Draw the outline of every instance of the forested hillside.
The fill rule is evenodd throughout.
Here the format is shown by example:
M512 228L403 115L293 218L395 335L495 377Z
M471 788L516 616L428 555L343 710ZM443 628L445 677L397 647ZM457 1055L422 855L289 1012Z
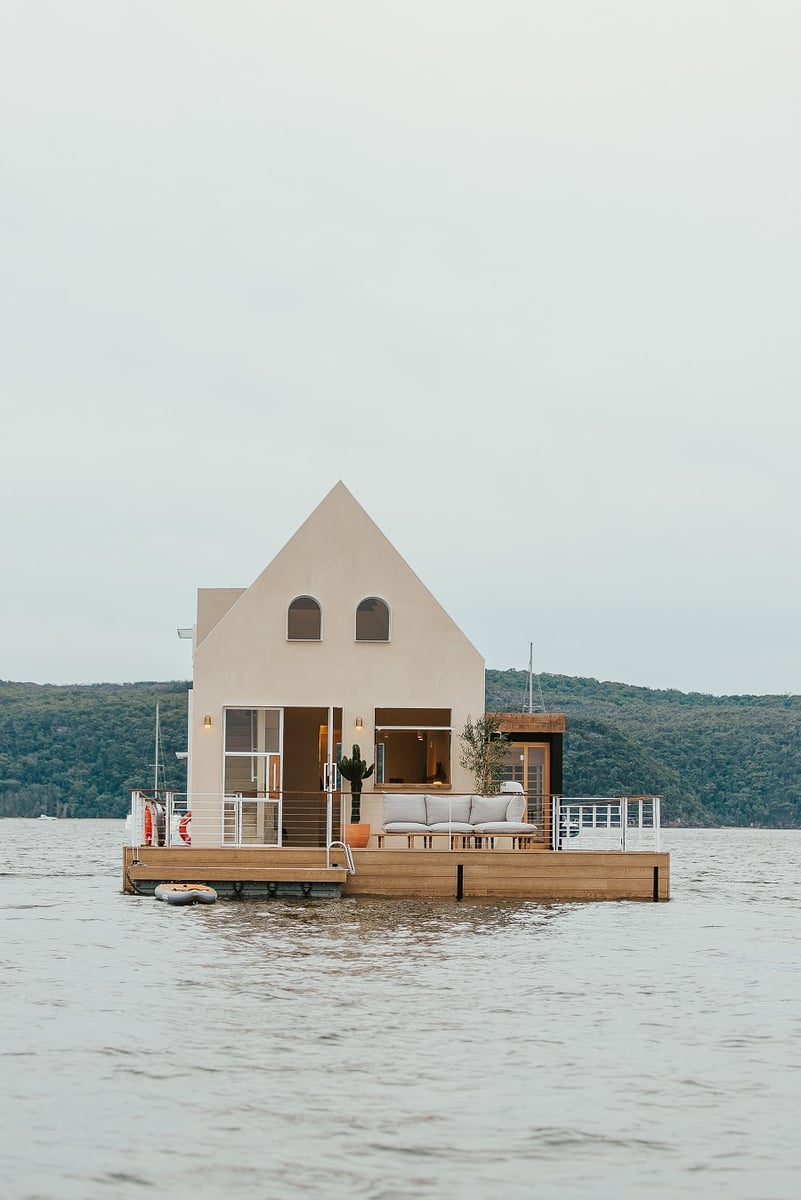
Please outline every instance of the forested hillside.
M677 824L801 826L801 696L745 696L723 697L654 690L567 676L541 675L538 680L546 710L567 714L564 789L569 795L607 795L654 792L665 796L664 820ZM151 785L154 774L156 704L160 712L164 786L185 789L185 766L174 754L186 749L186 682L58 686L0 682L0 816L37 816L122 817L128 809L130 787ZM525 671L487 671L487 710L521 711L528 697Z
M185 763L174 755L186 749L187 682L58 686L0 682L0 816L36 816L40 814L77 817L123 817L130 806L129 789L153 784L154 776L156 703L159 705L164 786L185 790Z
M657 792L666 796L663 818L667 823L801 827L801 696L719 696L650 689L591 679L542 674L538 680L546 710L566 713L564 792L575 795ZM487 709L516 712L525 705L528 675L522 671L487 671Z

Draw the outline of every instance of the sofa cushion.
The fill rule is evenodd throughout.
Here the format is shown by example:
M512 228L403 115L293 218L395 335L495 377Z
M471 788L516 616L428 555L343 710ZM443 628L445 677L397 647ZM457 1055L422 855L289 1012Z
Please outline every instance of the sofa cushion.
M514 795L508 802L505 815L505 820L513 822L522 822L526 809L526 800L524 795Z
M528 834L533 837L537 833L536 825L516 822L502 821L500 822L486 822L478 824L473 827L475 833L489 835L513 835Z
M473 833L474 827L468 823L455 821L451 822L447 821L433 824L428 827L431 832Z
M450 821L455 822L469 823L471 802L471 797L453 796L444 795L438 796L426 795L426 815L427 823L431 825Z
M382 826L382 832L387 833L410 833L415 832L426 833L429 827L423 823L403 821L385 822Z
M402 822L407 823L411 822L423 825L427 824L425 796L421 794L400 794L388 795L384 794L384 824Z
M471 824L476 825L483 822L500 822L506 819L507 806L509 802L507 796L485 797L473 796L469 820Z

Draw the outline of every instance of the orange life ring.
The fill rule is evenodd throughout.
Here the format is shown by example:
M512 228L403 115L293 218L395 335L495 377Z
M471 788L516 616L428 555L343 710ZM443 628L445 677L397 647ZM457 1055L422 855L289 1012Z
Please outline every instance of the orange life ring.
M147 802L144 806L144 845L149 846L153 845L153 830L154 826L152 808Z
M191 839L190 828L192 816L191 811L187 811L181 819L179 823L179 834L183 841L188 844L191 844Z

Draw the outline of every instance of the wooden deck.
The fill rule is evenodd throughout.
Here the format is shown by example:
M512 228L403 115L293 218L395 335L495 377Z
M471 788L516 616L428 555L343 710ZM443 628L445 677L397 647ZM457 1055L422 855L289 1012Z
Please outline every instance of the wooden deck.
M157 882L190 881L225 885L238 894L246 894L257 884L265 895L295 887L303 894L313 894L317 885L352 896L525 899L543 902L617 900L668 900L670 896L670 855L660 852L621 853L613 851L555 852L544 849L466 849L462 851L391 849L353 851L356 875L347 875L342 852L332 851L330 867L326 866L326 851L283 848L218 849L141 847L135 863L131 847L123 850L123 891L152 891Z

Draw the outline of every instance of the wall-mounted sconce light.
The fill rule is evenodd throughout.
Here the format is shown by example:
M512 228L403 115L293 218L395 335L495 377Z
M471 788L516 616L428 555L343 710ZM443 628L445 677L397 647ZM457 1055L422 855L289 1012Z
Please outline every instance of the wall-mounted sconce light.
M359 715L355 720L355 728L360 730L363 729L363 718Z
M204 718L203 724L205 729L210 729L212 726L212 719L211 715L207 714Z

